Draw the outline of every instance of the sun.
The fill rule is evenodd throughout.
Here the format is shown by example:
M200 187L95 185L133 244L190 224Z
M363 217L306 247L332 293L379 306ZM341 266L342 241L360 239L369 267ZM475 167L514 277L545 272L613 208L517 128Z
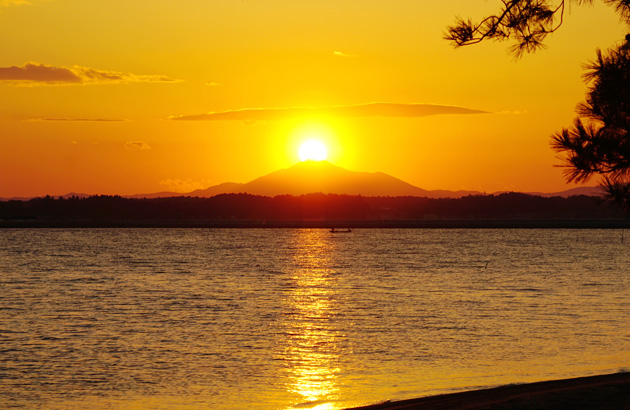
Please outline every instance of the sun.
M327 149L321 141L317 140L308 140L301 145L299 149L299 156L301 161L313 160L316 161L324 161L327 157Z

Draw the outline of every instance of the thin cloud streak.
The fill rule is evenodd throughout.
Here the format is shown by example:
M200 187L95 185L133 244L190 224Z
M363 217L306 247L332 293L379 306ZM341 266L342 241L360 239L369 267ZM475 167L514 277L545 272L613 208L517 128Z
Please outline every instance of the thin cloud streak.
M453 106L426 104L371 103L367 104L353 105L322 108L304 107L278 108L251 108L208 113L196 115L169 116L169 119L181 121L208 121L225 120L248 121L267 121L278 120L300 116L313 116L320 115L344 117L421 117L437 115L489 114L491 112Z
M173 178L168 178L168 179L160 181L159 184L164 186L170 191L182 193L186 193L191 192L195 190L204 189L208 187L213 185L213 182L208 180L198 180Z
M150 82L178 82L182 80L172 79L163 75L139 75L112 71L100 70L76 65L72 67L59 67L38 63L30 62L22 66L0 67L0 83L17 86L58 85L99 84L112 84Z
M61 122L125 122L129 120L125 119L117 119L95 118L35 118L26 120L25 121L31 122L38 121Z
M333 51L333 55L341 57L350 57L348 58L356 57L356 55L344 53L340 51Z
M130 141L125 143L125 149L132 150L148 150L152 148L146 142L142 141Z
M16 5L24 5L31 4L31 2L30 1L22 0L0 0L0 7L6 7Z

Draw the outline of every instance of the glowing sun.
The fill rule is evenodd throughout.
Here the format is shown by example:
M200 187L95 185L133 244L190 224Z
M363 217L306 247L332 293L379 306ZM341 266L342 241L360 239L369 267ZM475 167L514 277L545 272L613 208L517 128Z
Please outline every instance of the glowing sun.
M299 149L299 156L301 161L313 160L316 161L322 161L326 159L327 155L327 150L323 143L317 140L308 140L301 145Z

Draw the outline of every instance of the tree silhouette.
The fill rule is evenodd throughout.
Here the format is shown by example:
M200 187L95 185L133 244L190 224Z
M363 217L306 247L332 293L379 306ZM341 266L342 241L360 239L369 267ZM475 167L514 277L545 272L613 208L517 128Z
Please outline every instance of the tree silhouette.
M477 22L467 19L458 18L454 25L447 27L447 32L444 37L458 47L474 44L487 40L503 41L508 40L514 41L509 50L518 57L527 52L532 52L544 47L544 41L547 35L559 29L563 23L565 10L569 2L581 5L588 5L593 4L593 0L562 0L558 1L544 0L500 0L503 6L497 14L488 16ZM606 4L612 6L626 24L630 23L630 0L601 0Z
M591 84L587 93L586 101L578 105L577 112L581 118L577 118L571 128L562 130L552 136L552 149L564 154L567 168L566 173L568 181L585 182L597 173L603 177L602 184L610 199L622 204L625 209L630 212L630 124L630 45L627 40L622 46L604 53L598 50L596 60L589 64L584 78Z
M610 199L620 203L626 211L630 213L630 33L622 44L605 52L596 50L596 59L587 65L584 77L589 86L585 101L577 106L577 116L572 127L556 133L552 136L551 146L564 160L566 169L565 174L569 182L585 182L595 175L602 176L601 184ZM510 50L517 58L528 52L532 52L544 46L543 41L548 34L557 30L562 24L567 0L557 2L546 0L500 0L503 5L499 13L485 18L477 23L459 18L454 26L449 27L445 37L457 47L475 44L485 40L513 40ZM613 6L624 22L630 25L630 0L602 0L607 4ZM593 0L573 0L577 5L592 4Z

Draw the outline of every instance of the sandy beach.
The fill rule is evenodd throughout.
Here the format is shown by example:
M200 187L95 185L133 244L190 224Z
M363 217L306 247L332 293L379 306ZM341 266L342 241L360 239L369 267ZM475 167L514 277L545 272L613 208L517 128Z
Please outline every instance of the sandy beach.
M539 382L530 384L510 385L493 388L442 395L399 401L395 401L355 408L367 410L394 410L411 409L434 410L532 410L536 409L573 410L625 410L630 409L630 373L615 374Z

